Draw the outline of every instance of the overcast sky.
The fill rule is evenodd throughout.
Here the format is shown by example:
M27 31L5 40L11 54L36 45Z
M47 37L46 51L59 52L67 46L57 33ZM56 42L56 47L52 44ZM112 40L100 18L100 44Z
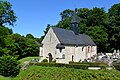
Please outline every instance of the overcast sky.
M61 12L66 9L70 9L74 10L76 8L87 8L92 9L93 7L97 7L102 8L100 7L105 7L105 11L109 11L107 10L114 4L120 3L120 0L7 0L13 5L12 8L16 14L16 15L18 18L16 24L16 26L12 28L13 27L9 27L13 29L14 33L18 33L25 36L26 34L30 33L34 36L38 38L39 38L44 34L43 31L46 28L47 24L55 25L56 24L61 20L60 13Z

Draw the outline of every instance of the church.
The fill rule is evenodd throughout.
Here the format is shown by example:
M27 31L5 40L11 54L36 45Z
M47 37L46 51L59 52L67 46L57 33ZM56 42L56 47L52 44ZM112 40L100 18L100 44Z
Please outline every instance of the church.
M89 36L84 34L80 34L78 31L78 25L77 16L75 12L72 17L71 26L71 30L68 30L56 27L50 27L50 28L47 33L42 42L40 45L39 55L40 59L39 61L40 63L43 59L47 59L49 63L50 62L51 62L55 60L57 64L58 63L63 63L67 64L71 61L76 62L81 62L89 59L90 61L97 53L97 47L95 43L93 41Z

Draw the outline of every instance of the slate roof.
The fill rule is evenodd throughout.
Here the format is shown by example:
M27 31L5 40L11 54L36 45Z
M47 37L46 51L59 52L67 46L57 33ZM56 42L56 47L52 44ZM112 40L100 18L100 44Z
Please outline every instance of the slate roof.
M52 27L53 30L61 44L66 45L73 45L84 46L88 45L95 46L96 45L93 41L88 35L82 34L75 35L73 31L72 30L68 30L56 27Z

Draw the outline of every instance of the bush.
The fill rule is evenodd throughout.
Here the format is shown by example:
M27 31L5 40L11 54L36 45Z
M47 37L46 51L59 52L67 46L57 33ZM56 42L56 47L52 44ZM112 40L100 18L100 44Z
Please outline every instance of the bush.
M56 63L56 60L51 61L54 63Z
M117 63L113 65L115 68L115 69L120 71L120 63Z
M10 56L9 56L3 55L5 56L0 57L0 75L2 75L6 77L10 77L8 76L14 77L20 72L20 68L19 63L14 57Z
M47 59L43 59L42 63L43 62L48 62L48 60Z

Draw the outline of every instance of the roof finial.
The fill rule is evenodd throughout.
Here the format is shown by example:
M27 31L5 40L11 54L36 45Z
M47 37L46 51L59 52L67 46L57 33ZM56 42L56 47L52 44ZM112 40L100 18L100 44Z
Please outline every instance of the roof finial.
M77 8L75 8L75 10L72 16L72 22L71 20L72 23L77 22L78 22L77 10Z

